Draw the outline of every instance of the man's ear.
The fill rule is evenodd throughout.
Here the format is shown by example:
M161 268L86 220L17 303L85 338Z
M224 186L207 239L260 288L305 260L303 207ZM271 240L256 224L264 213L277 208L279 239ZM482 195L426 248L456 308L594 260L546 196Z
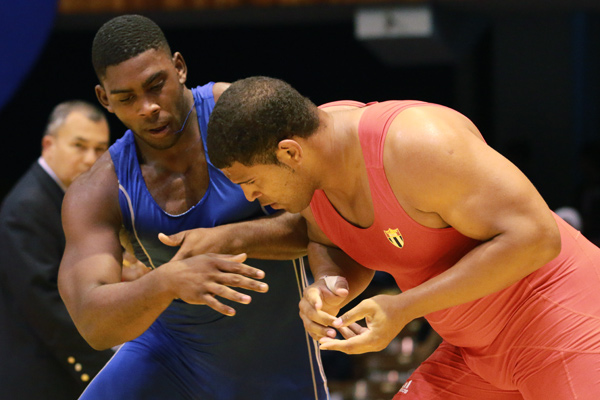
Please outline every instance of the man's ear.
M47 153L52 146L55 142L55 137L51 135L44 135L41 142L42 146L42 153Z
M178 79L180 84L185 84L185 83L187 79L187 66L183 57L180 52L175 52L173 55L173 59L172 59L175 67L177 71Z
M286 139L279 142L277 152L277 157L279 161L285 164L293 169L302 162L303 158L303 150L301 145L297 141L290 139Z
M99 103L111 113L115 113L114 112L112 108L109 104L105 89L99 84L98 83L95 87L95 92Z

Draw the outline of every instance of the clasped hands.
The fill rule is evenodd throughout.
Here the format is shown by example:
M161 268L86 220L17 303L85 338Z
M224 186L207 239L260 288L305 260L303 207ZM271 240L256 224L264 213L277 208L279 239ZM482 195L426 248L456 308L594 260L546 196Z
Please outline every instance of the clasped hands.
M358 354L383 350L399 333L409 321L402 317L397 295L378 295L362 301L356 306L337 318L337 316L349 293L347 280L342 277L329 277L320 279L305 289L304 295L299 304L300 314L306 330L314 339L318 341L322 350L336 350L349 354ZM356 323L364 319L366 327ZM345 339L336 339L338 331Z

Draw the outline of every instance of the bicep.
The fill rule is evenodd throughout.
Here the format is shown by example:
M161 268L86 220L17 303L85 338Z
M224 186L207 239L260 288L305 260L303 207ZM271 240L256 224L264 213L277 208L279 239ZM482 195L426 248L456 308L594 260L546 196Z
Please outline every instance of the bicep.
M74 183L67 193L63 202L62 215L63 226L66 239L66 245L59 271L59 288L63 297L67 300L71 298L78 302L90 289L103 284L120 282L121 277L122 255L122 249L119 238L120 222L117 197L118 191L114 194L105 188L91 187L81 184Z
M432 197L437 199L434 205L442 219L466 236L484 241L507 232L519 232L523 234L534 234L536 230L545 225L555 225L550 211L541 196L524 174L505 158L485 144L478 144L469 150L474 154L466 155L466 162L459 162L454 167L451 161L448 166L451 177L444 185L436 186Z

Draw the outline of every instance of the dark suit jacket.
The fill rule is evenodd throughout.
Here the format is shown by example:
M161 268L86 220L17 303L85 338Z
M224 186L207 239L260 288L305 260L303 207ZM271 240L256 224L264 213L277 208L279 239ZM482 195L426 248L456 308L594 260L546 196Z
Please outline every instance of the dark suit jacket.
M77 399L87 384L87 378L92 379L113 354L112 350L100 352L92 349L78 333L59 295L57 287L57 275L60 262L65 246L65 241L60 215L64 192L36 161L4 199L0 213L0 393L0 397L13 400L47 400Z

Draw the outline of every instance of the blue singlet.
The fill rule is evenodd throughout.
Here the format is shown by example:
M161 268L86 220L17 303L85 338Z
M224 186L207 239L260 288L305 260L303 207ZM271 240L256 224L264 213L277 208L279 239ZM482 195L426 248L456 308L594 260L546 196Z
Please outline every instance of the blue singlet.
M206 306L191 305L175 299L146 332L136 339L123 345L107 365L90 384L82 396L81 400L283 400L323 400L328 398L318 347L306 333L298 314L298 303L306 283L302 261L281 261L247 260L247 264L265 270L269 293L252 293L252 304L229 303L236 309L235 317L226 317ZM200 202L182 215L169 215L155 203L146 186L140 170L133 133L129 131L109 149L120 186L119 199L124 225L129 233L137 259L155 268L168 261L177 249L162 245L157 238L159 231L168 234L199 227L210 227L265 215L258 202L247 202L240 187L233 184L207 159L210 180L208 189ZM192 89L205 151L208 118L214 106L212 83Z

